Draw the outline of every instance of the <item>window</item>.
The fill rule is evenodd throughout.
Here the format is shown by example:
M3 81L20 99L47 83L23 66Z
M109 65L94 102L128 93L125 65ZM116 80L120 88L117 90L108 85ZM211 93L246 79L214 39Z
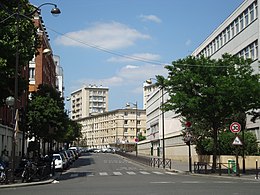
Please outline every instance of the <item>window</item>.
M244 28L244 21L243 14L241 14L240 19L240 30L242 31Z
M245 17L244 15L245 19L245 25L246 27L249 23L248 10L245 11Z
M29 80L35 80L35 68L29 68Z
M128 128L124 128L124 133L127 133L128 132Z
M252 4L249 9L250 11L250 21L251 23L254 19L254 8L253 4Z
M124 120L124 124L128 124L128 120Z
M238 34L239 32L239 23L237 18L235 21L235 33Z
M234 25L234 23L232 23L231 26L231 38L233 38L235 34Z
M254 51L254 43L250 45L250 56L253 61L255 58Z

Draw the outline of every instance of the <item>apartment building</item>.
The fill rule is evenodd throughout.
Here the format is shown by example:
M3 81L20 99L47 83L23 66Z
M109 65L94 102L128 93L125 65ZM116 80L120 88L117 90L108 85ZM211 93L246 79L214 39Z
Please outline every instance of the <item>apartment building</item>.
M126 109L119 109L103 113L82 118L75 120L82 125L82 137L80 141L82 145L86 146L90 148L101 148L114 147L123 148L127 150L133 150L136 143L136 136L140 134L145 135L146 131L146 114L145 110L138 109L129 107L124 108Z
M71 105L71 120L75 120L97 114L103 113L108 111L108 94L109 88L101 86L91 85L87 85L89 86L82 86L84 87L71 93L70 101Z
M37 90L38 86L41 84L47 84L53 87L54 88L56 88L56 66L51 49L50 43L49 36L47 32L43 21L41 16L40 15L36 13L34 17L34 21L35 25L37 28L37 32L39 36L41 44L41 45L38 49L38 53L29 63L29 93L30 93Z
M260 26L259 13L259 0L245 0L223 23L212 32L199 47L195 49L192 55L197 56L203 55L209 57L217 59L217 58L221 58L222 54L228 53L242 57L247 58L251 58L253 61L252 66L254 73L258 74L260 73L259 58L259 50L258 48L260 35L260 31L259 26ZM258 140L260 141L260 123L259 119L255 124L250 121L250 117L248 117L247 122L247 129L250 130L256 134Z

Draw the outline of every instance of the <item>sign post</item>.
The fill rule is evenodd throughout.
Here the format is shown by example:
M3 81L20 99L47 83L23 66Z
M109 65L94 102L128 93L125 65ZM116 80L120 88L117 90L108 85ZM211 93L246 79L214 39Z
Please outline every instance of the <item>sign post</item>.
M241 127L240 123L236 122L233 122L230 126L230 130L232 133L236 133L236 134L240 132L241 131ZM238 157L238 147L236 149L236 175L239 176L240 176L239 170ZM244 144L240 141L240 140L238 136L236 136L236 138L234 140L232 144L238 146L240 146Z

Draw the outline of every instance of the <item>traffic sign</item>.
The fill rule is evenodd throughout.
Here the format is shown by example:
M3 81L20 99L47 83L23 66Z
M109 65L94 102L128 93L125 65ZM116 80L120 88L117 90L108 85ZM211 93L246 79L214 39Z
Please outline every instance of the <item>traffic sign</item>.
M243 145L241 141L237 135L232 144L235 145Z
M233 133L239 133L241 129L241 125L237 122L233 122L230 126L230 131Z

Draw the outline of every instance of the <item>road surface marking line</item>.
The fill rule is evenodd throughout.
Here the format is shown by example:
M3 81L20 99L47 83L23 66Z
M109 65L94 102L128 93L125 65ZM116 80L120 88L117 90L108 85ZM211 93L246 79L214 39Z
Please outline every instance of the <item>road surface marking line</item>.
M161 172L152 172L159 175L163 175L163 173Z
M136 175L136 173L134 172L127 172L127 174L132 175Z
M114 175L122 175L122 173L120 172L113 172Z
M166 174L173 175L177 175L179 173L171 172L165 172Z
M99 173L101 176L105 176L109 174L106 172L101 172Z

